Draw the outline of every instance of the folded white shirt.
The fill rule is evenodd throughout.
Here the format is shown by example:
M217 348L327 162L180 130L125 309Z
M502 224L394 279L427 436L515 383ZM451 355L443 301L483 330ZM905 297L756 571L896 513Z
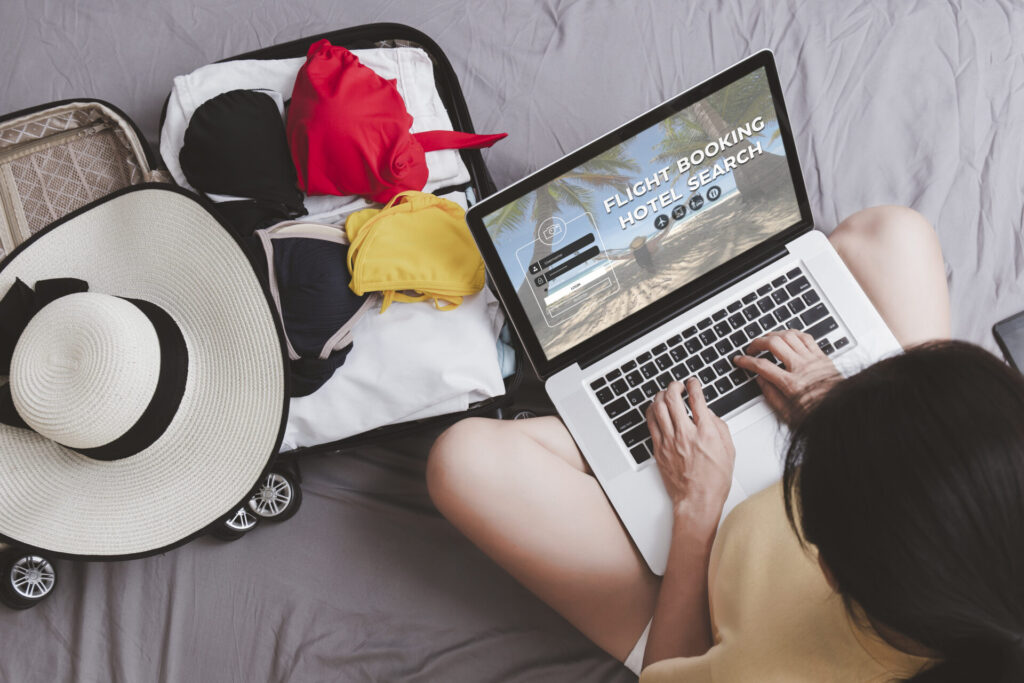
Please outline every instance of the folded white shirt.
M206 101L220 94L238 89L261 89L279 92L283 101L289 101L299 68L306 62L304 57L280 60L237 60L207 65L186 75L175 77L160 137L160 153L174 180L183 187L194 190L185 177L180 165L179 156L187 126L195 110ZM420 48L402 47L359 50L352 51L363 63L384 78L396 80L396 86L413 120L412 132L432 130L453 130L452 124L435 85L433 65L428 55ZM466 183L471 178L457 150L440 150L426 153L428 179L424 191L431 192L439 188ZM371 205L359 196L306 196L305 201L309 220L330 221L338 216Z

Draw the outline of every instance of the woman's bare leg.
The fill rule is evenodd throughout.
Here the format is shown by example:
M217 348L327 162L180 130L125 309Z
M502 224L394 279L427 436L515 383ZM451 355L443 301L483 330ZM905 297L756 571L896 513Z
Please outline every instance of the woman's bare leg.
M626 657L653 613L659 583L636 551L595 479L588 472L577 447L561 421L550 417L529 420L501 421L474 418L461 421L442 434L432 448L426 474L430 493L439 510L483 551L601 647L621 661ZM935 232L919 213L900 207L876 207L853 214L836 228L830 240L903 346L950 335L949 300L941 254Z
M477 546L604 650L623 662L652 615L659 582L638 554L595 478L587 472L582 456L562 422L554 416L526 420L505 421L476 418L465 419L444 432L432 447L427 468L428 491L440 511Z
M949 295L941 249L936 233L928 221L919 213L909 208L896 206L879 206L859 211L846 219L831 233L830 240L902 346L907 347L927 340L947 338L951 335Z

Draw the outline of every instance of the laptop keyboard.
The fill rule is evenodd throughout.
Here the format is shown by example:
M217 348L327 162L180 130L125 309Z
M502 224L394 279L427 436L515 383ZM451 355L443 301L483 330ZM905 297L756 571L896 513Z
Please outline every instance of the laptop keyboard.
M645 414L654 396L672 381L695 376L700 379L705 399L714 413L723 416L761 394L753 374L736 367L730 358L741 353L753 339L773 330L796 329L810 333L828 356L850 344L846 336L830 341L827 337L839 327L832 314L803 270L797 267L749 291L694 325L640 353L634 358L590 383L591 390L603 407L627 449L638 465L652 457L652 447ZM758 355L782 365L771 353L766 351Z

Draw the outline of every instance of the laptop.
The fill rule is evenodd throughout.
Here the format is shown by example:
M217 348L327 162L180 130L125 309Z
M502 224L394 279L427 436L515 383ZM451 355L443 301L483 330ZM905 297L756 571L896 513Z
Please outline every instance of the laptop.
M827 239L814 226L773 56L767 49L757 53L471 207L466 218L506 312L548 394L642 556L655 574L665 571L672 525L671 506L655 463L645 413L654 395L672 381L698 376L710 408L727 422L736 445L736 466L726 509L780 479L787 432L766 404L753 377L730 362L752 340L772 330L791 328L807 331L845 374L901 349L898 343Z

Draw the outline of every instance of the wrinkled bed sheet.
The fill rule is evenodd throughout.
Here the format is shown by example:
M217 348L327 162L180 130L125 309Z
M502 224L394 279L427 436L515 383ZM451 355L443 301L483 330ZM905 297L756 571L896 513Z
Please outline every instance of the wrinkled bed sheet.
M509 138L483 154L501 187L764 46L775 50L815 217L824 231L860 207L888 203L909 204L935 223L948 261L955 335L993 348L991 323L1024 307L1024 6L1006 0L931 2L721 2L508 0L503 2L393 0L339 3L332 0L217 2L3 0L0 14L0 113L77 95L105 99L123 108L155 143L161 105L174 76L226 56L324 31L363 23L397 21L419 28L438 41L453 62L478 130L509 132ZM153 559L111 564L61 563L59 588L49 601L29 612L0 611L0 681L321 681L628 681L632 677L476 551L435 512L426 497L422 465L432 435L305 461L305 506L286 525L266 525L231 545L203 539Z

